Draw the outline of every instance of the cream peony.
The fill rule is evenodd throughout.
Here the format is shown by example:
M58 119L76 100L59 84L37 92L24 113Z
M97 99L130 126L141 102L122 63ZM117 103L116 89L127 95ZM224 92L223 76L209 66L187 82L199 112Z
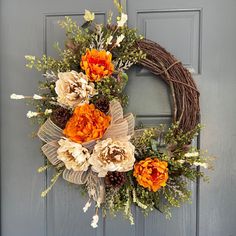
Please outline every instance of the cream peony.
M134 152L135 147L128 140L114 140L110 138L106 138L108 139L98 142L95 146L93 152L89 160L89 162L92 166L92 171L97 172L99 177L105 177L108 171L113 171L126 172L132 169L135 161Z
M68 139L61 139L57 142L60 146L57 151L58 156L57 156L59 160L60 160L65 163L66 168L70 170L71 169L75 171L87 171L89 165L88 160L90 157L89 151L84 147L81 144L73 142Z
M73 108L76 106L80 104L88 103L89 102L89 98L95 95L94 83L89 83L88 80L87 76L82 73L83 72L79 73L75 71L69 71L71 72L58 73L58 78L60 78L56 81L56 85L55 90L58 96L57 101L62 105L67 106Z

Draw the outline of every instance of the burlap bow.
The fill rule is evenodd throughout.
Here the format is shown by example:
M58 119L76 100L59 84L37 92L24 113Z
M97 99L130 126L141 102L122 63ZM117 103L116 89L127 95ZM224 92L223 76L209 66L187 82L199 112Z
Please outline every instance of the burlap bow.
M129 139L134 133L134 116L130 113L124 116L123 114L123 110L120 103L115 100L110 102L109 114L111 117L111 123L104 134L102 140L109 138L116 139ZM100 204L104 201L105 191L103 178L98 177L97 173L93 172L90 167L87 171L76 171L65 169L63 173L63 178L68 181L75 184L84 184L87 186L89 197L93 198L96 202ZM53 123L49 117L46 122L41 126L38 132L38 136L42 141L46 143L42 146L42 150L44 154L52 165L57 165L61 163L57 156L58 156L57 151L59 147L58 141L65 136L63 134L63 130ZM81 144L86 148L91 151L98 140L93 140L88 142Z

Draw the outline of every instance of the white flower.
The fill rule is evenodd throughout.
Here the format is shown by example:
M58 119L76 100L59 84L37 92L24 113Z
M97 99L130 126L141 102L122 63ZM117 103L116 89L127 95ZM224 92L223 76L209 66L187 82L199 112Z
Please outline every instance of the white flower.
M40 114L37 112L28 111L26 115L28 119L29 118L35 117Z
M195 157L199 156L199 153L197 152L189 152L185 154L185 157Z
M10 98L12 99L16 99L16 100L20 99L24 99L26 97L22 95L18 95L13 93L14 94L11 94Z
M38 100L44 99L43 98L43 97L39 95L35 94L33 95L33 99Z
M36 57L35 59L35 56L29 55L25 55L25 59L35 61Z
M99 226L97 224L99 220L99 216L97 214L93 216L92 220L91 225L93 228L97 228Z
M198 166L202 167L206 169L208 168L208 164L206 163L196 162L192 163L196 166Z
M83 208L83 211L86 212L87 212L87 211L91 205L90 199L85 205Z
M89 83L87 76L81 72L79 73L75 71L69 71L71 72L58 73L58 78L60 78L56 81L56 85L55 90L58 96L57 101L62 105L68 106L72 108L76 107L75 106L89 102L89 98L96 94L93 83Z
M116 46L120 47L120 43L122 42L125 37L122 33L121 35L117 37L116 44Z
M93 150L93 152L89 160L89 162L92 166L92 171L97 172L99 177L105 177L108 171L113 171L126 172L132 169L135 161L134 152L135 147L131 144L131 142L125 140L114 140L110 138L106 138L108 139L101 141L96 144Z
M52 109L46 109L44 112L45 115L48 115L52 113Z
M106 41L106 45L111 45L112 43L113 36L112 35L108 37Z
M89 21L87 22L92 21L95 19L95 15L92 11L91 13L90 11L85 9L85 12L84 17L85 21Z
M81 144L73 142L66 138L65 139L61 139L57 142L60 146L57 151L58 156L56 157L63 162L64 162L66 168L70 170L71 169L73 169L75 171L87 171L89 165L88 160L90 157L89 151L84 147Z
M117 26L119 27L123 27L126 22L127 22L128 16L127 14L122 13L120 17L116 18L118 19L117 22Z
M179 160L176 162L180 162L178 163L182 164L186 161L184 160Z

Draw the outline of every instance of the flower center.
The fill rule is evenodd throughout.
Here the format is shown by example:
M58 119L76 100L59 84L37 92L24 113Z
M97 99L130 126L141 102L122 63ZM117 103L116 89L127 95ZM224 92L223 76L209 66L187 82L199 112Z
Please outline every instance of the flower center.
M105 148L102 157L101 155L101 160L104 164L108 163L106 164L113 163L119 163L123 161L124 159L125 161L125 150L118 148L120 147L114 146L113 147L109 147Z

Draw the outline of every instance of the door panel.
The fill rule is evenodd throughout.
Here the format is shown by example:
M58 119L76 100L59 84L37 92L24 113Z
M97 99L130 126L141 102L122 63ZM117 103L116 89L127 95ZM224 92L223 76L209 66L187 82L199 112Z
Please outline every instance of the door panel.
M38 174L36 170L44 163L39 150L41 144L37 139L31 140L29 136L32 130L25 116L30 107L25 107L24 103L10 101L9 96L13 92L31 95L37 89L37 84L41 77L39 73L25 69L24 64L24 55L29 54L41 56L44 52L48 55L57 56L52 47L56 40L63 46L64 32L57 25L58 20L62 19L65 15L69 15L76 19L81 19L85 8L96 12L96 17L99 22L105 22L107 10L114 9L113 0L87 0L49 1L23 0L19 1L13 0L2 0L0 4L1 17L0 24L1 35L0 48L1 143L1 235L6 236L67 236L88 236L92 235L105 236L127 235L132 236L196 236L223 236L236 235L236 227L235 223L236 215L236 161L234 156L236 152L235 142L236 132L235 124L236 116L236 109L234 105L236 84L235 75L236 35L235 20L236 2L232 0L221 1L217 0L180 0L176 1L172 0L128 0L126 5L129 18L128 25L134 27L146 37L159 43L176 56L189 69L194 72L201 94L202 123L206 126L201 135L202 148L207 149L217 157L215 172L210 173L211 180L210 184L190 185L193 192L192 199L193 205L185 204L182 208L173 210L173 217L170 221L158 212L151 213L148 217L144 217L139 209L133 209L136 225L132 226L119 215L115 218L101 220L99 228L95 230L89 226L92 214L92 207L85 215L82 210L86 200L80 194L79 188L60 179L46 199L40 198L40 193L48 184L53 173L49 171L45 174ZM127 109L137 115L137 125L151 126L161 123L169 124L171 120L171 101L168 88L164 82L140 67L134 67L129 73L129 84L126 91L130 97L130 102Z

